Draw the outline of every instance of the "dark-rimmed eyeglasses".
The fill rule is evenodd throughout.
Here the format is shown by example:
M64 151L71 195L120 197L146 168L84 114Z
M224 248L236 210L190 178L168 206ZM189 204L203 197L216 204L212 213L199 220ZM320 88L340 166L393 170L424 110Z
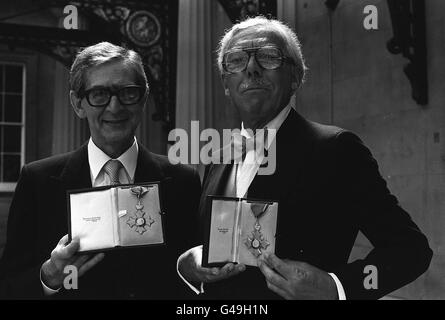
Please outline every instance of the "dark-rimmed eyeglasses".
M258 65L262 68L268 70L272 70L277 69L282 66L283 63L286 62L294 64L293 60L289 57L285 57L280 49L276 47L270 46L266 46L264 47L260 47L240 49L231 50L224 54L222 65L224 70L229 73L236 73L245 71L250 60L251 55L254 54L255 60Z
M117 89L113 89L106 87L98 87L87 90L85 90L81 96L82 98L85 97L89 104L94 107L105 107L110 103L112 96L116 96L118 100L121 104L126 106L136 104L140 102L148 89L148 88L142 86L134 85L129 85Z

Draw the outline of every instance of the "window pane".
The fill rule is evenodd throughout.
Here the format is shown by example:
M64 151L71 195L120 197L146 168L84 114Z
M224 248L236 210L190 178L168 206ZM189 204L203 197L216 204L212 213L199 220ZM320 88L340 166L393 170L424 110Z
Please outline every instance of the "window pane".
M22 66L6 65L4 65L5 75L5 91L7 92L11 92L22 93Z
M22 96L20 95L13 95L5 94L4 107L4 117L3 121L8 122L21 122L22 120Z
M18 180L20 169L20 156L18 155L3 155L3 182L15 182Z
M3 126L3 152L21 152L21 127L19 126Z
M4 90L3 85L3 72L4 68L3 65L0 65L0 92L2 92Z
M0 95L0 121L4 121L3 108L3 98L4 96L1 92Z

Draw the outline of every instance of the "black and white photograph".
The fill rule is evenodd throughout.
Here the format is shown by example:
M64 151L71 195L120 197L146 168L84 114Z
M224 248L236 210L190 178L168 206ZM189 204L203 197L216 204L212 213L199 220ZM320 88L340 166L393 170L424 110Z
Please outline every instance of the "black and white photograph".
M445 300L445 33L445 0L17 0L0 2L0 300L119 300L172 301L167 313L173 316L271 316L275 300Z

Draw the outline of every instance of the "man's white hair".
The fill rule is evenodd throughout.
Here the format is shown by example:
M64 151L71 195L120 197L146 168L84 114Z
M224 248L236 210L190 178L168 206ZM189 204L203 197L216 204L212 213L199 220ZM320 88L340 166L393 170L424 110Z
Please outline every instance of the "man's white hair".
M296 34L292 29L282 22L275 19L269 19L262 16L258 16L253 18L249 18L232 26L221 39L217 52L218 55L217 62L218 67L221 73L224 73L222 64L224 55L231 44L232 38L242 31L251 28L267 30L272 32L278 36L282 40L285 45L283 54L288 55L295 63L297 70L298 83L301 84L304 80L307 69L302 53L301 44Z

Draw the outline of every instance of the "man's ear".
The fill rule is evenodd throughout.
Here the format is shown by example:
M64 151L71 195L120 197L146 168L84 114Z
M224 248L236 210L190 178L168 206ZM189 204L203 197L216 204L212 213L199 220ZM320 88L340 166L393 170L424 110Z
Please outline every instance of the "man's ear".
M298 89L300 86L300 79L297 68L295 67L293 67L291 73L291 88L293 93L295 93Z
M299 72L297 68L298 67L293 67L292 70L292 75L291 73L292 81L292 82L297 84L297 87L299 87L300 83L299 76Z
M221 75L221 79L223 86L225 95L228 96L230 95L227 83L227 79L225 74L223 72Z
M71 105L78 116L80 119L86 118L86 113L81 104L81 100L73 90L70 90L70 99Z
M149 97L150 92L150 88L147 84L147 89L145 93L145 95L143 99L144 100L143 107L143 112L145 112L145 110L147 107L147 105Z

